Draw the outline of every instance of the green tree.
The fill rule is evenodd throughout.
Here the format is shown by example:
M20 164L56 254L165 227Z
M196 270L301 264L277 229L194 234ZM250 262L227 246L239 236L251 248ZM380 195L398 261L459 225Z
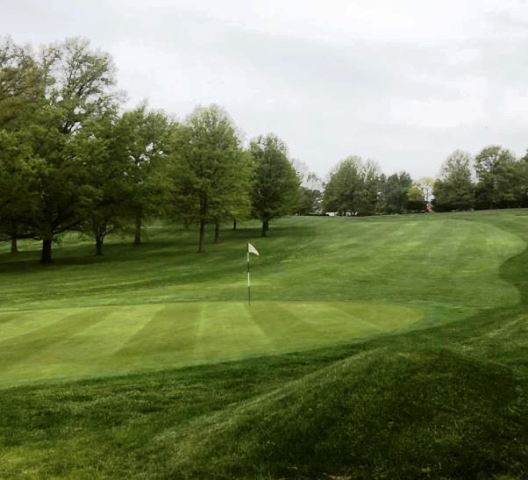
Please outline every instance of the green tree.
M374 162L370 161L364 162L359 156L350 156L343 160L331 173L323 195L323 207L325 211L334 211L341 215L370 215L375 213L378 202L380 175L379 167Z
M115 130L116 137L127 163L126 170L128 191L127 198L127 208L134 221L134 245L141 244L142 225L146 216L157 213L165 198L166 188L164 180L168 158L171 123L163 112L147 111L147 106L143 105L133 110L126 112L117 123Z
M322 195L321 191L317 189L311 189L302 185L300 188L299 197L300 198L298 207L296 212L300 215L304 215L315 214L320 213L321 209L321 205Z
M413 183L410 174L404 171L388 176L380 186L381 193L380 210L384 213L394 214L395 213L405 213L408 209L408 196L407 194Z
M377 164L369 160L368 160L360 166L360 180L361 178L360 188L356 200L356 208L357 214L362 216L375 214L377 208L379 192L379 187L380 171Z
M248 208L249 177L250 173L248 158L242 150L235 126L224 110L217 106L213 105L208 107L199 107L186 119L185 123L173 128L173 149L170 173L172 181L172 196L175 214L187 223L197 223L199 227L198 252L205 252L205 230L208 223L215 224L215 236L218 240L220 222L225 219L232 219L242 215L244 210Z
M336 212L341 215L355 213L358 205L362 189L362 182L361 175L362 161L360 157L354 156L350 156L343 160L338 165L330 174L330 178L326 185L323 196L323 207L326 212Z
M475 201L475 187L472 180L471 167L472 159L469 154L459 150L451 154L442 166L441 174L441 178L435 181L433 192L434 198L433 202L435 209L443 211L454 210L465 210L473 208Z
M424 199L425 202L428 203L431 201L434 184L435 180L433 178L429 177L422 177L418 182L418 184L422 192Z
M512 152L497 145L493 145L485 148L475 157L475 169L477 177L476 194L476 202L478 208L500 208L518 206L520 200L518 197L519 188L518 167L517 162Z
M33 56L30 50L15 44L11 39L7 38L0 42L0 129L11 129L21 128L37 107L44 94L44 71L38 61Z
M33 158L31 150L18 132L0 130L0 239L11 240L11 253L18 253L17 240L21 238L30 238L34 235L28 227L33 215L38 200L35 193L36 187L36 177L35 173L39 162Z
M130 190L128 170L129 164L120 138L116 131L118 120L117 116L114 111L109 111L99 118L94 118L74 137L73 144L77 156L83 166L86 176L86 194L84 211L80 229L84 232L92 236L95 242L95 254L99 256L103 255L103 244L107 235L124 228L124 222L128 214L127 210Z
M34 157L41 160L36 170L37 182L36 195L38 201L29 226L37 238L42 240L41 262L48 263L52 261L52 241L60 234L68 230L79 227L83 219L83 214L90 191L86 184L86 173L83 162L77 153L75 139L94 115L99 115L113 105L115 95L112 89L114 83L112 62L108 55L91 50L88 41L70 39L60 44L45 48L39 62L44 75L45 90L38 102L30 123L24 128L25 140L31 147Z
M43 71L28 49L15 44L8 38L0 42L0 168L2 172L0 180L0 237L11 241L11 253L17 253L17 239L31 236L28 225L34 206L34 196L30 187L34 186L33 177L35 164L32 151L23 134L28 125L32 120L44 93Z
M273 219L294 212L298 204L300 180L294 167L289 160L286 144L272 133L265 136L259 136L250 143L250 150L253 160L254 167L253 176L253 184L251 197L253 214L262 222L262 236L266 236L269 229L269 222Z
M422 184L418 183L414 183L407 192L407 210L411 212L423 212L426 206L426 202L423 189Z

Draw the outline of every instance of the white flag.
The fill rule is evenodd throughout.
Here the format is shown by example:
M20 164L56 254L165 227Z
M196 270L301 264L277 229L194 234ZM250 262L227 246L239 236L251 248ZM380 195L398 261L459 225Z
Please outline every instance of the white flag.
M248 253L251 253L256 255L259 256L259 253L254 246L250 243L248 243Z

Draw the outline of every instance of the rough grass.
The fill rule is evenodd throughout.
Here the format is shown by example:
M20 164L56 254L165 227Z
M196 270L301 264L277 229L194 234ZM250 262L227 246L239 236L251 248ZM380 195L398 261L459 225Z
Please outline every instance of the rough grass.
M163 229L151 234L151 244L138 253L125 245L113 244L104 262L83 261L88 246L70 241L62 244L56 266L45 270L30 263L32 252L2 265L3 312L0 330L12 347L8 355L0 351L0 378L16 370L28 380L48 364L74 373L76 358L100 357L88 351L101 342L103 350L125 333L118 320L133 317L143 326L127 339L129 361L140 355L145 361L182 356L186 345L177 343L177 327L159 319L142 323L142 311L148 308L196 308L208 292L218 304L219 325L210 314L209 341L199 342L214 362L222 361L224 348L248 357L241 361L172 369L167 362L162 371L115 377L119 370L94 370L87 373L99 378L54 384L40 377L41 384L0 389L0 478L220 478L224 479L337 478L345 479L472 478L520 479L528 477L528 323L527 307L528 223L521 211L361 219L292 219L280 223L269 240L256 242L264 254L258 267L262 323L267 324L266 338L275 338L275 349L257 350L267 344L240 307L235 309L240 281L229 284L230 275L240 275L239 249L253 231L232 233L206 256L192 256L191 236ZM384 317L380 330L346 336L347 324ZM116 331L103 330L88 342L83 335L106 324L105 309L111 309ZM237 341L222 343L225 324L243 332ZM290 311L294 304L303 312L284 317L284 327L277 312ZM60 275L65 279L65 288L48 298ZM82 271L95 282L82 289ZM154 268L164 262L168 267L157 278ZM54 318L60 308L74 309L64 316ZM193 292L192 302L181 306L187 292ZM22 330L7 335L5 325ZM212 279L203 272L204 265L211 267ZM298 342L303 335L311 338L313 343ZM34 350L36 363L25 356ZM397 324L416 313L414 320Z

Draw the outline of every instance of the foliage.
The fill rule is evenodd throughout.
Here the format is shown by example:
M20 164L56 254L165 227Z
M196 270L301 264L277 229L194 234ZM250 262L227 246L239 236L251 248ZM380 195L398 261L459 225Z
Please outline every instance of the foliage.
M251 195L253 215L262 221L262 236L266 236L269 226L269 222L273 219L294 212L299 201L299 193L300 179L288 157L286 144L276 136L272 134L258 137L251 142L250 151L253 162L253 174Z
M408 192L412 185L412 180L410 175L406 172L398 172L387 177L381 183L380 189L381 193L380 208L382 212L391 214L396 213L405 213L408 209L408 203L409 201Z
M359 156L351 156L342 161L330 175L330 178L326 186L323 198L323 206L325 211L334 211L342 215L370 215L375 213L377 207L379 194L379 182L380 176L379 167L374 163L370 161L364 162Z
M496 145L484 148L475 158L475 169L477 178L476 193L476 204L478 208L502 208L515 206L519 206L519 180L517 164L515 158L511 152Z
M163 112L155 111L148 111L147 106L143 105L124 113L115 126L115 138L116 146L114 159L123 155L123 174L127 177L124 185L126 192L123 208L133 220L135 228L134 239L134 244L138 246L141 242L141 235L142 223L146 217L164 212L168 186L165 180L169 150L169 142L171 131L171 123Z
M297 210L298 215L319 214L321 211L321 206L322 194L320 190L315 189L311 189L305 186L301 186L299 192L299 196L300 198Z
M472 180L471 167L472 160L470 155L464 151L457 150L451 154L445 162L442 168L441 178L436 181L433 188L434 202L435 209L442 211L451 210L466 210L474 207L475 199L475 192Z
M174 130L173 139L173 151L171 171L173 204L177 215L182 217L186 223L194 222L199 224L199 233L198 252L205 251L205 226L209 223L219 224L222 220L243 217L249 209L248 199L250 167L248 156L242 152L236 130L230 118L221 108L213 105L206 108L197 108L187 119L185 123Z
M425 211L426 203L424 195L424 190L420 184L414 183L407 192L407 209L412 212L421 212Z

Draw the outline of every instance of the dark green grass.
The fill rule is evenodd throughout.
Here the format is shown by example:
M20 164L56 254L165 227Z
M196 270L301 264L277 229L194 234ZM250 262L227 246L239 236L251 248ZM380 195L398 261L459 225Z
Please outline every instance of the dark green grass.
M331 219L295 219L284 223L268 244L274 247L276 264L284 260L292 266L279 273L272 262L261 264L263 301L305 300L313 294L319 302L349 301L399 305L425 312L418 328L356 340L352 343L294 353L250 358L240 361L65 383L0 389L0 478L214 478L231 479L329 478L354 479L464 478L528 479L528 258L528 222L514 211L472 214L354 220L337 218L327 239L316 222ZM59 266L45 272L28 266L27 293L16 273L25 260L4 267L12 282L4 282L15 313L19 294L32 302L33 295L42 295L47 308L78 301L97 307L97 295L82 291L72 274L67 290L49 302L44 292L31 291L34 278L54 278ZM76 270L87 247L81 244L67 248L65 243L60 268ZM158 260L127 260L136 253L116 244L116 252L124 258L90 265L94 269L120 261L128 265ZM233 236L204 260L192 258L194 265L224 256L242 238ZM233 301L234 290L220 287L216 294L225 301ZM128 287L122 286L112 297L115 304L124 303ZM199 275L191 283L215 290L208 280ZM301 243L306 250L298 259L288 246ZM80 300L70 293L78 288ZM334 272L328 270L335 255ZM149 346L159 350L164 343Z

